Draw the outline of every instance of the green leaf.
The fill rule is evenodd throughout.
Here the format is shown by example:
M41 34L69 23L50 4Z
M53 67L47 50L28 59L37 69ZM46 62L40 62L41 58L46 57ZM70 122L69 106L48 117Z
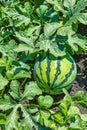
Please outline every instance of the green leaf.
M76 130L82 130L82 129L86 130L87 128L87 123L86 125L87 121L86 122L82 120L80 116L75 116L75 118L70 124L70 130L73 130L71 129Z
M85 93L82 91L78 91L74 96L72 99L73 99L73 101L77 102L77 103L82 105L82 106L87 108L87 94L83 94Z
M18 68L15 70L14 71L14 67L12 70L7 70L6 75L9 80L12 80L26 78L30 78L30 72L27 72L26 68L25 70L22 68ZM15 75L15 71L18 71L16 74Z
M67 102L63 100L59 106L59 109L64 117L65 115L66 117L69 107L70 104L68 103L67 105Z
M72 29L74 28L70 25L71 26L63 26L58 29L57 34L63 36L67 36L68 34L71 35L75 34L75 30Z
M0 110L5 111L9 110L10 109L14 108L15 104L16 103L12 101L10 97L5 95L4 99L0 99Z
M5 126L6 130L13 130L14 129L19 130L18 125L18 117L19 119L17 110L19 106L20 105L16 105L12 111L9 116L8 115L6 121Z
M51 116L52 120L53 120L59 124L61 125L65 124L64 115L63 117L62 113L58 112L60 113L56 113Z
M51 96L47 95L45 96L39 96L38 99L38 103L40 107L44 109L48 109L52 106L53 102L53 98Z
M67 106L68 109L69 107L72 103L72 99L68 92L64 87L63 90L63 91L65 95L63 100L59 102L62 102L60 103L65 102Z
M25 32L27 36L31 36L32 38L36 36L40 35L41 27L41 25L37 26L39 25L35 26L31 25L32 26L28 26L30 27L26 29Z
M26 78L30 78L31 77L30 66L22 62L18 62L14 61L12 63L12 67L8 68L7 69L6 75L9 80L17 79Z
M87 114L81 114L80 116L82 120L87 122Z
M78 19L80 23L87 25L87 13L80 13L79 18Z
M40 5L40 7L36 9L36 12L37 14L40 18L44 16L45 13L48 8L46 5Z
M6 61L7 61L6 57L2 57L0 60L0 67L6 67L7 65Z
M76 115L80 115L80 111L78 107L72 104L69 108L68 112L67 113L67 118L71 118L75 116Z
M46 126L46 127L50 127L51 123L49 119L50 117L50 113L47 111L42 111L41 109L40 114L40 121L39 119L40 124Z
M27 98L27 99L31 100L37 95L43 94L42 93L42 92L40 88L39 88L35 82L31 81L32 82L27 82L25 86L25 90L24 91L22 99L23 97L23 99Z
M64 6L70 9L72 9L74 6L76 2L76 0L64 0Z
M7 85L9 81L8 82L7 78L3 77L0 73L0 90L4 89L6 85Z
M32 39L27 36L22 32L18 33L20 32L15 32L15 37L16 37L21 41L27 44L31 47L34 47Z
M64 117L68 116L67 115L67 113L72 103L72 100L67 90L65 89L63 89L63 91L65 95L63 99L59 101L60 105L59 103L59 110Z
M15 69L20 72L16 74L13 79L17 79L26 78L30 78L31 76L30 72L31 73L30 71L27 72L25 68L25 70L21 68Z
M61 24L59 23L53 22L55 23L47 23L44 28L44 34L47 38L47 36L52 36L56 31L60 26L61 28Z
M28 113L26 109L26 108L21 105L22 106L20 106L23 113L23 116L24 118L21 123L22 129L27 130L32 130L34 128L37 130L38 130L37 127L37 126L32 119L31 115L29 114Z
M28 1L26 2L25 2L24 6L26 11L29 16L32 15L33 11L33 7L31 3Z
M65 11L62 3L62 1L58 0L56 0L52 1L54 0L46 0L47 2L53 6L54 6L54 9L58 12L59 11L63 13L67 12Z
M65 126L60 126L59 125L58 130L68 130L68 128ZM74 129L69 129L71 130L72 130Z
M37 43L37 47L41 48L40 49L40 50L44 50L44 52L47 52L49 50L50 53L56 57L65 55L65 49L63 44L62 43L58 43L55 41L46 40L42 40L42 41Z
M28 45L26 44L20 44L16 46L14 50L18 52L24 52L22 51L28 52L30 49Z
M4 66L8 67L14 59L15 61L17 57L17 54L13 49L15 45L15 43L12 39L11 41L9 41L7 45L4 44L0 45L0 51L2 54L2 58L0 60L0 66Z
M19 86L20 88L20 82L17 80L12 80L10 86L10 91L9 92L12 97L17 100L20 100L20 91Z
M12 18L14 22L15 27L18 27L22 25L23 24L28 25L31 21L29 17L23 14L23 13L20 8L20 6L18 7L17 5L16 9L14 8L9 8L7 11L5 7L5 12L8 16L12 17ZM22 8L22 10L23 10L23 9ZM21 13L20 14L20 12L21 12Z
M67 14L67 17L68 19L66 19L65 27L66 25L71 25L72 23L77 23L78 20L79 20L79 17L80 17L80 12L85 9L85 7L87 6L87 1L86 0L84 0L84 3L83 0L80 0L77 2L75 9L72 10L72 13L71 10L68 13L66 13ZM73 15L72 15L73 12ZM70 12L71 12L71 13Z
M18 44L17 47L16 45L14 50L18 52L25 52L27 55L29 53L30 54L34 53L38 51L38 49L30 47L29 45L22 43L23 44Z
M28 111L30 114L36 114L34 113L38 112L38 108L34 106L29 108L28 107ZM35 116L36 115L34 115L34 116Z
M81 47L82 50L86 50L85 49L87 45L87 39L84 38L80 35L72 35L74 36L68 35L68 45L76 52L78 52Z

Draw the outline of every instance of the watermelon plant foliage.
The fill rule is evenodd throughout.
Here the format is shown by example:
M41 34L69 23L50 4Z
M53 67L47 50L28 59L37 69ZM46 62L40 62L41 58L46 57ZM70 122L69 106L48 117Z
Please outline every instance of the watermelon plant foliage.
M65 95L64 99L58 100L56 103L51 95L43 94L42 90L38 86L34 80L33 75L33 69L35 61L39 55L45 52L49 51L54 57L63 56L65 55L67 51L72 54L78 54L82 52L87 50L87 36L83 35L78 32L78 27L80 23L86 25L87 25L87 10L86 8L87 4L87 0L44 0L28 0L0 0L0 129L13 130L51 130L49 129L56 130L70 130L74 129L83 130L81 129L87 130L87 114L81 114L76 104L79 104L87 108L87 96L82 92L78 92L72 99L66 90L64 90ZM56 106L59 110L58 112L53 111L53 108Z

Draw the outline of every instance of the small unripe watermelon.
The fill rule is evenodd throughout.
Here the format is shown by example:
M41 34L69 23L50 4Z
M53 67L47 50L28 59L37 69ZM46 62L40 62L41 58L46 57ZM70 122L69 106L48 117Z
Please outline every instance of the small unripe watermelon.
M54 57L50 54L46 54L39 56L34 66L34 77L37 83L42 89L45 92L51 94L58 94L62 93L62 89L65 88L68 90L69 89L70 89L75 79L77 73L76 64L74 60L71 56L70 54L66 54L65 56L56 58Z

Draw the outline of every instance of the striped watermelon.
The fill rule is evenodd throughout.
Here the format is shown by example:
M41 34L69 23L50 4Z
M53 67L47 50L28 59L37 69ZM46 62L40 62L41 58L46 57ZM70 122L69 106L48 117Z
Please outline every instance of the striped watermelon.
M34 77L39 86L44 90L44 92L51 94L58 94L62 93L62 88L66 88L68 90L72 85L75 79L77 70L76 68L76 64L73 58L68 54L62 57L54 58L56 57L54 57L50 54L46 55L46 54L42 55L37 59L37 60L34 66Z

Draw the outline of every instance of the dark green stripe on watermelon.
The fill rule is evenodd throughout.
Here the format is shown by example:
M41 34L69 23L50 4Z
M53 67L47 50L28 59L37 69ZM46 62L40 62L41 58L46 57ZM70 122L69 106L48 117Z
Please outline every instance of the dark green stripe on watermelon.
M61 59L57 61L57 65L55 77L53 82L52 86L54 86L55 82L58 78L58 75L61 73L60 68L60 61Z
M47 66L48 64L46 73L47 75L48 84L50 87L50 69L51 59L50 61L49 57L47 57Z
M41 59L40 57L38 68L39 66L40 72L40 74L43 81L42 72L41 63Z

